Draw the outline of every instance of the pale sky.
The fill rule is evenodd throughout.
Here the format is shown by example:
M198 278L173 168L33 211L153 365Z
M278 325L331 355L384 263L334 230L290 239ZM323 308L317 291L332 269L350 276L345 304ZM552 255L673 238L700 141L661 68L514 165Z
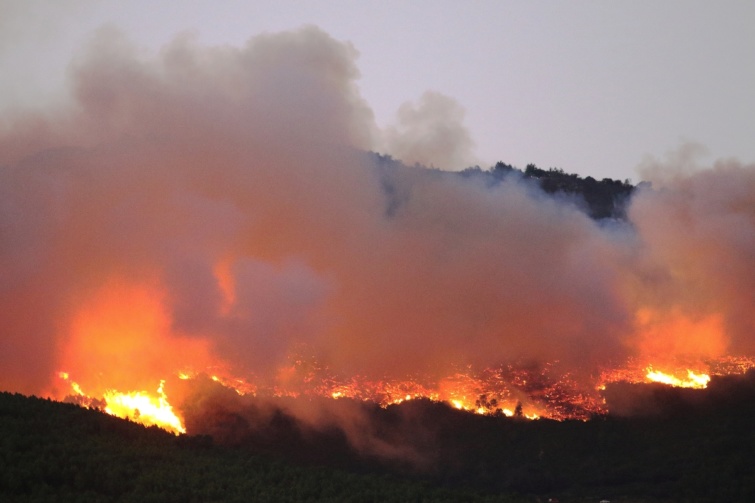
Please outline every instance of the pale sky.
M499 160L521 167L532 161L542 168L557 167L586 176L639 180L635 168L648 156L660 158L688 141L702 144L709 151L702 164L730 156L751 164L755 158L755 2L679 0L585 1L556 2L532 1L254 0L203 1L0 0L0 114L19 107L46 107L65 94L67 65L99 26L115 25L147 52L155 52L180 32L194 31L205 45L229 44L239 46L256 34L297 29L305 24L315 24L337 40L350 42L359 52L360 90L382 128L394 123L398 108L405 102L416 102L425 91L433 90L455 99L466 111L464 122L476 144L476 155L485 169Z

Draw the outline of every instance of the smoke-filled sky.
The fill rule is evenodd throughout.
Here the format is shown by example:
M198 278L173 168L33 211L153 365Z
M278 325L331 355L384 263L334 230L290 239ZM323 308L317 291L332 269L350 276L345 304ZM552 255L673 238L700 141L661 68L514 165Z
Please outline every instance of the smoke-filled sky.
M59 370L71 371L87 388L145 389L186 366L201 370L222 361L238 370L286 384L285 366L291 352L302 348L343 375L404 376L423 371L441 378L458 365L488 366L511 360L558 361L592 375L603 365L639 355L654 362L673 356L702 358L755 353L755 165L733 160L702 164L693 143L642 166L655 185L638 189L629 206L627 222L591 220L571 202L547 197L535 186L514 176L493 188L475 178L388 163L366 152L384 144L399 155L439 162L469 154L469 134L460 121L460 106L446 95L430 92L402 110L397 125L381 129L359 84L359 58L353 46L313 26L255 36L238 45L209 45L191 34L179 35L153 54L116 27L108 26L95 33L68 68L70 103L14 114L0 133L0 388L31 392L44 391Z
M103 25L120 29L144 54L157 54L182 32L204 46L243 46L250 37L314 25L354 49L354 84L383 136L370 146L398 157L451 169L477 163L486 168L500 159L523 168L529 162L590 176L640 180L636 167L692 141L705 147L708 165L718 158L736 157L743 162L755 162L755 98L751 89L755 89L755 32L750 28L755 9L753 2L687 0L614 2L584 1L563 3L503 1L450 2L442 1L255 1L195 2L82 0L51 2L40 0L0 0L0 110L5 118L20 107L44 108L71 95L72 64ZM433 145L420 149L415 138L431 129L437 134ZM441 135L452 135L457 143L449 151ZM460 136L459 123L467 127L468 136Z

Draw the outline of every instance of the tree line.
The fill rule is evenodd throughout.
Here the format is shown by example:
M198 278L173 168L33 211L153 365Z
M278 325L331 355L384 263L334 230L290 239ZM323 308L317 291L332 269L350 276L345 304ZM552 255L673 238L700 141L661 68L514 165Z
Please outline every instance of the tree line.
M601 500L664 502L755 501L755 472L751 458L755 448L755 370L743 376L714 377L707 390L684 390L656 384L614 384L605 389L608 402L634 400L633 416L600 416L587 421L528 420L520 417L482 416L457 410L445 404L424 400L411 400L385 409L358 401L337 403L368 413L372 427L384 440L395 439L427 456L424 465L415 466L361 453L349 446L342 433L332 428L316 431L298 423L282 406L262 422L259 415L244 427L259 398L247 397L223 411L205 411L216 423L206 425L207 431L220 431L231 419L238 434L232 439L195 432L177 437L155 427L149 428L93 410L11 393L0 393L0 501L500 501L597 501Z
M468 168L460 172L462 177L484 179L488 185L496 185L508 177L515 176L533 183L549 195L563 196L571 199L592 218L596 220L610 218L622 219L626 217L625 210L627 202L636 188L629 179L623 181L605 178L599 181L590 176L584 177L571 173L566 173L563 169L557 168L542 169L530 162L523 171L509 164L500 161L485 171L478 166Z

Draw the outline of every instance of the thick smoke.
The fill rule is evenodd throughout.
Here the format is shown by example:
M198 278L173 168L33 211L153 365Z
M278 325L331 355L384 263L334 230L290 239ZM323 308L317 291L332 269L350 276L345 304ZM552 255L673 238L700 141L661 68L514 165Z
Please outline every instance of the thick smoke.
M448 413L451 409L444 405L432 411L429 401L418 400L386 411L374 403L348 399L340 400L318 397L311 400L242 396L204 377L200 377L191 382L191 390L182 408L188 430L197 434L209 435L220 444L250 447L256 451L298 460L331 463L335 460L360 458L377 459L401 463L404 468L430 468L435 456L434 448L437 441L438 410Z
M642 240L642 272L644 282L638 302L659 312L672 313L668 318L683 318L689 326L680 334L659 334L650 343L659 352L688 349L692 352L708 352L713 357L727 352L751 354L755 351L755 319L752 308L755 304L755 165L745 165L733 160L719 161L710 169L694 169L694 153L699 149L693 145L683 147L665 163L649 161L645 165L646 173L652 177L659 190L643 190L636 196L630 209L630 218Z
M384 149L408 164L418 164L448 170L458 170L477 163L473 153L474 144L466 128L463 124L464 112L463 108L451 98L435 92L425 92L416 107L410 103L405 103L399 108L397 116L398 124L386 129L384 136Z
M458 175L392 164L367 152L386 144L398 158L445 167L466 160L472 148L456 104L436 94L425 95L418 107L401 110L401 126L382 135L357 88L356 50L311 26L297 31L253 37L244 47L201 47L191 35L180 36L155 57L144 55L117 32L104 29L71 67L72 107L6 121L0 142L0 388L36 393L47 390L56 371L75 367L91 386L152 386L156 379L188 366L200 370L221 361L239 372L286 384L284 368L291 351L304 351L343 375L401 377L418 372L443 377L456 365L495 365L507 360L560 361L575 371L593 375L602 364L673 350L694 356L714 356L732 350L752 352L755 263L755 167L731 162L669 180L662 189L641 188L630 207L630 223L596 223L571 204L546 197L539 189L514 177L493 188Z

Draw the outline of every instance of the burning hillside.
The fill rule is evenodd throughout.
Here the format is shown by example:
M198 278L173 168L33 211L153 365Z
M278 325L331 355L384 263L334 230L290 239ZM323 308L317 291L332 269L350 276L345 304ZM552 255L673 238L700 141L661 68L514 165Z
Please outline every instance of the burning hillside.
M639 187L628 204L626 221L594 221L569 200L548 196L535 185L513 175L492 187L474 178L382 161L370 152L396 143L396 130L385 138L357 89L356 51L313 27L294 32L256 36L244 47L201 47L186 37L178 38L155 57L146 57L117 34L104 31L72 68L72 104L63 109L4 118L0 143L0 388L70 399L178 432L188 430L181 410L196 409L196 390L206 378L241 396L349 398L385 406L418 398L442 401L472 412L581 420L607 411L599 389L607 383L660 381L677 386L704 386L710 375L745 372L755 354L755 166L728 161L688 174L676 160L645 167L656 185ZM440 150L451 159L470 145L456 108L438 119L453 122L392 153ZM424 96L421 109L432 117L433 104L450 107L447 98ZM301 410L313 422L322 420L322 412Z
M556 363L537 366L505 365L475 373L469 368L435 381L418 377L402 380L393 378L373 379L358 376L338 377L326 368L300 358L279 371L280 378L273 383L259 384L226 373L217 367L214 374L185 372L172 376L171 383L180 400L175 408L169 403L165 390L165 380L161 380L156 391L120 391L107 388L100 398L88 395L67 373L61 372L59 376L63 381L56 393L59 399L68 385L71 390L64 400L95 408L148 425L157 425L175 433L185 433L182 409L195 407L193 400L206 381L215 382L215 393L222 388L238 395L268 400L287 398L299 399L305 406L312 401L347 399L366 402L386 407L418 399L427 399L448 404L457 409L484 415L518 416L523 418L576 419L582 420L612 412L607 405L602 390L614 383L640 384L645 383L659 383L674 387L704 389L711 379L711 375L679 367L664 372L649 366L643 368L633 363L622 368L605 369L592 384L578 381ZM740 375L755 367L755 359L730 357L704 363L713 376Z

